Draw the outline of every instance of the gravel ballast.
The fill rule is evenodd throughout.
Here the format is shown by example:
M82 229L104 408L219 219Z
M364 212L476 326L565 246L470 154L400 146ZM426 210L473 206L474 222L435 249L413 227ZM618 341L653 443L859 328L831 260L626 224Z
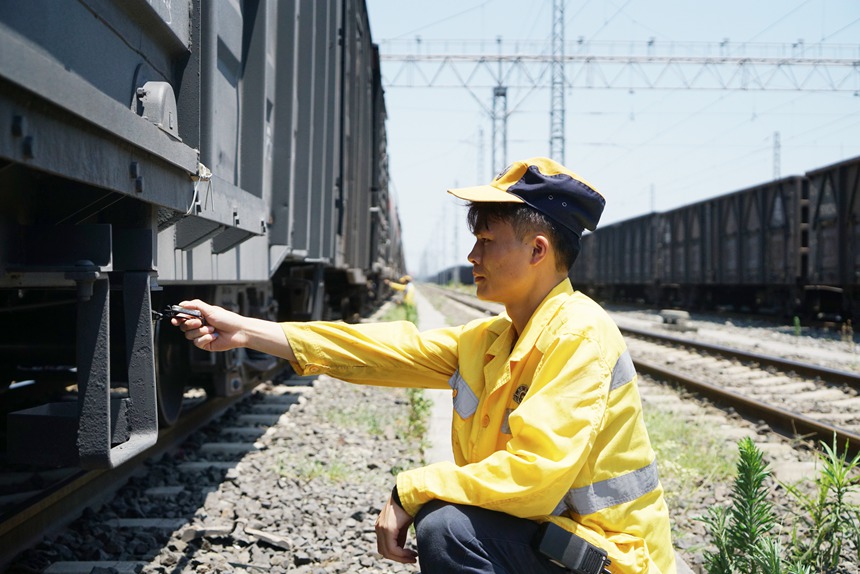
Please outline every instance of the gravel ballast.
M375 519L390 494L397 471L421 465L420 441L404 436L410 409L405 390L352 385L323 376L313 380L298 380L299 386L266 384L255 389L251 408L235 407L216 423L192 435L182 449L149 464L146 472L132 479L109 504L86 512L68 528L21 555L7 572L88 573L136 572L173 574L242 572L349 573L369 574L416 572L418 567L385 560L376 553Z

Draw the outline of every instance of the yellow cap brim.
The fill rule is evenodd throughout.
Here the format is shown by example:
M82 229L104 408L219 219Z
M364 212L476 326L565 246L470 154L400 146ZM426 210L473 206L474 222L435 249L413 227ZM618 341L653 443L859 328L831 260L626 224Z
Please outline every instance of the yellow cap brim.
M449 189L448 193L466 201L475 202L504 202L525 203L522 199L517 196L490 185L477 186L462 188Z

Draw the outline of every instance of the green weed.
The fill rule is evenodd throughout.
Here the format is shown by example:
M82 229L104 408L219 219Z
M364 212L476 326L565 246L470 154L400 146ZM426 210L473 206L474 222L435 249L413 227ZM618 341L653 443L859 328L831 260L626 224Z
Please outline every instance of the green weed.
M425 396L423 389L415 388L410 388L406 390L409 403L409 410L406 433L406 437L420 440L422 444L422 449L425 447L426 437L429 425L429 417L433 402Z
M789 543L785 548L777 533L778 527L772 505L767 496L771 472L751 439L745 438L738 443L739 459L729 506L711 507L701 521L706 525L715 550L705 552L705 566L708 574L828 574L846 571L841 563L846 548L852 546L857 553L860 548L860 506L850 501L858 494L860 454L849 460L847 447L839 454L835 437L832 446L822 442L818 458L821 465L810 494L799 484L782 484L799 506L787 510L796 517Z
M348 407L330 410L321 414L324 420L340 428L354 429L366 432L373 436L380 436L384 434L386 428L397 426L397 420L396 413L390 412L383 412L361 403L357 403Z
M848 444L840 455L834 435L832 446L822 442L823 450L818 453L818 460L821 466L811 493L804 491L799 484L783 484L800 507L793 511L796 520L792 533L794 558L797 562L809 565L817 572L836 572L845 546L851 541L860 555L860 506L850 501L857 498L859 476L857 472L860 461L860 454L848 460ZM804 536L798 536L798 525L803 526Z
M768 489L765 483L771 476L770 468L763 462L761 453L750 438L746 437L738 443L739 457L737 464L737 472L731 496L730 507L718 506L709 508L706 516L702 518L712 537L716 550L705 552L705 563L709 574L733 574L737 573L758 574L781 574L784 570L778 541L770 538L776 524L772 505L767 498Z
M329 461L302 458L298 461L288 461L283 458L279 458L276 465L275 471L280 476L296 479L300 481L307 482L321 478L333 482L342 482L351 476L349 469L346 465L335 458Z

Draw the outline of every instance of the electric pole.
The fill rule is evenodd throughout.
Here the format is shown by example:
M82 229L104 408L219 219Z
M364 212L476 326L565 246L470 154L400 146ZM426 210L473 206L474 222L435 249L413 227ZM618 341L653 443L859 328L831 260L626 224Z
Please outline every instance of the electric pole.
M553 0L552 27L551 91L550 102L550 137L549 142L550 158L564 165L565 161L565 99L564 95L565 83L564 60L564 0Z

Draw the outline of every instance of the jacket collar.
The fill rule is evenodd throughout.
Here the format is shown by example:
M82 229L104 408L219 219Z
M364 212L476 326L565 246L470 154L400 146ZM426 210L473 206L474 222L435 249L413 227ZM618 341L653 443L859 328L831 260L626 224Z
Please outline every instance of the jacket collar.
M510 361L518 361L534 347L539 336L558 311L562 305L574 292L569 278L565 278L549 292L530 318L524 330L520 335L512 352L510 350L514 342L513 324L505 312L499 316L506 328L502 329L497 338L485 353L494 356L510 353Z

